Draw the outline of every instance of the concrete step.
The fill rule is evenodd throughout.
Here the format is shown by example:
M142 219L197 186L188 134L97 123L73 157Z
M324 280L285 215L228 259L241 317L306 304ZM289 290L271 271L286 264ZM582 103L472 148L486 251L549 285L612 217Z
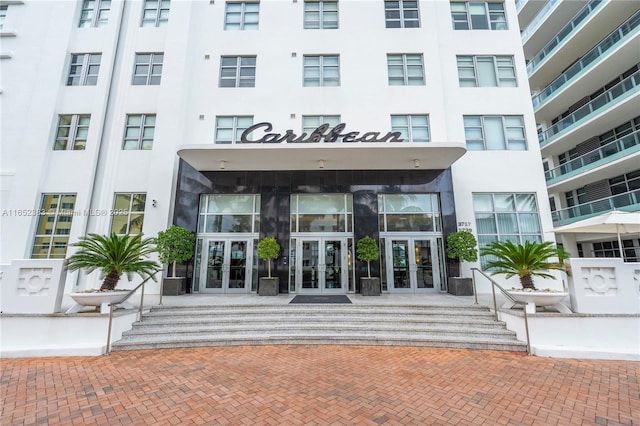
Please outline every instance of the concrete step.
M356 324L365 323L370 327L383 326L401 326L405 324L410 324L426 326L451 326L459 328L471 327L482 328L504 328L504 323L496 321L492 317L488 318L484 317L434 317L420 316L374 317L362 315L351 315L347 316L341 315L311 315L307 316L302 314L294 316L261 316L260 318L231 316L227 317L218 316L214 317L143 317L143 321L134 323L136 328L146 328L158 326L171 326L183 329L196 327L227 326L243 325L250 326L259 326L266 323L274 326L283 325L290 327L292 323L302 326L310 324L314 325L327 323L335 328L336 324Z
M515 351L526 352L526 345L522 342L513 339L481 338L466 336L461 338L443 335L405 335L397 333L390 334L376 333L357 334L337 336L333 334L321 335L299 334L280 335L250 334L240 335L220 334L215 336L202 336L186 338L179 335L165 336L161 338L127 340L123 339L113 344L112 350L129 350L186 347L221 346L310 344L323 345L371 345L394 346L418 346Z
M488 308L480 306L461 307L457 306L393 305L358 304L348 305L307 305L243 305L154 307L112 346L112 350L123 350L202 346L300 344L388 345L409 346L423 346L520 351L526 350L526 345L515 338L515 333L508 331L503 323L495 321Z
M182 326L177 327L171 324L148 326L141 324L130 331L123 333L125 337L151 335L180 334L184 336L193 336L216 333L261 333L265 334L274 333L285 334L291 332L299 333L304 332L308 334L332 333L338 335L362 332L404 333L449 334L453 335L460 334L467 334L493 336L501 335L514 337L515 333L498 326L494 328L470 327L461 327L453 325L399 324L373 324L369 323L351 324L340 324L336 323L328 324L311 324L313 323L291 325L286 323L267 323L245 324L234 324L199 326L195 328Z

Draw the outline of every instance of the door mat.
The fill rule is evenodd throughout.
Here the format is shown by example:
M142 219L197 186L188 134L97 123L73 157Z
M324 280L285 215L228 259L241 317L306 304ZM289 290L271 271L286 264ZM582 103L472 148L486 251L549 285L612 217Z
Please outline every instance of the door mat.
M297 295L288 303L293 304L352 304L351 300L345 295Z

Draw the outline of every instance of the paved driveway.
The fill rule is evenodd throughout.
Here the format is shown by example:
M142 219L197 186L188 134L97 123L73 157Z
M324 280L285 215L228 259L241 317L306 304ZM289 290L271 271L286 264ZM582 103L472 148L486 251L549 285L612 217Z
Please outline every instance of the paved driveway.
M254 347L208 348L120 352L101 357L72 357L0 360L2 408L0 422L3 426L30 424L97 425L137 424L170 425L192 424L213 425L614 425L640 425L640 362L549 359L504 352L391 347L302 346L266 346Z

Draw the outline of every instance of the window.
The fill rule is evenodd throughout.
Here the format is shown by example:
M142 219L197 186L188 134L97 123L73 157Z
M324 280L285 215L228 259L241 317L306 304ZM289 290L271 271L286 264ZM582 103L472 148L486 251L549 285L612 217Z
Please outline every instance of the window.
M135 58L133 81L133 85L160 85L163 66L163 53L136 53Z
M381 232L442 232L440 202L438 194L430 194L384 194L378 195L378 204L379 224Z
M392 132L401 132L401 138L406 142L430 142L429 122L428 115L392 115L391 120Z
M258 30L259 14L259 2L247 2L233 3L227 2L226 6L225 23L224 30Z
M141 234L143 225L146 197L146 193L117 193L115 194L111 228L111 232L122 235L129 234Z
M3 29L4 24L8 9L8 6L6 5L1 5L0 8L0 29Z
M423 65L423 58L422 54L387 54L388 75L389 85L424 85L425 83Z
M464 121L466 144L468 150L478 151L489 150L514 150L523 151L527 149L523 120L523 116L464 116Z
M338 29L338 1L304 1L304 29Z
M125 130L123 148L125 150L148 150L152 149L155 129L156 115L154 114L137 114L135 115L127 115L127 120Z
M76 200L76 194L42 194L42 198L39 216L32 248L31 258L36 259L62 259L66 257L66 251L73 217L75 213L74 209Z
M513 87L517 86L515 72L514 60L512 56L458 56L457 61L460 87Z
M353 232L353 198L352 194L292 194L290 203L291 213L291 233L304 232Z
M74 114L72 115L59 115L56 137L54 145L54 150L84 150L86 146L87 137L90 121L90 114Z
M454 30L467 30L471 29L476 30L482 29L501 30L508 30L507 26L506 17L504 9L504 3L498 2L451 2L451 13Z
M310 56L304 55L304 86L310 87L327 86L339 86L339 55L315 56Z
M522 244L526 241L543 242L535 193L475 193L473 197L473 201L479 247L482 248L491 242L498 241L511 241L517 244ZM481 263L484 269L488 256L481 256Z
M111 0L84 0L82 3L82 8L79 23L79 27L101 27L107 25L110 12Z
M251 194L243 195L223 195L203 194L200 199L200 204L198 226L198 233L233 233L238 232L251 233L255 233L259 232L260 215L260 195Z
M386 28L413 28L420 27L419 13L418 6L418 1L398 0L400 1L384 1L385 11L385 16Z
M226 57L222 56L221 60L220 87L255 87L256 61L256 56L249 56L245 57L237 56Z
M640 189L640 169L626 174L609 179L609 183L612 195L624 194L632 191L636 191Z
M241 135L247 128L253 125L253 116L230 116L226 117L216 117L216 123L215 144L232 144L241 143Z
M331 129L340 124L341 120L340 115L311 115L309 116L303 116L302 119L303 129L303 133L310 135L319 127L324 124L328 124ZM321 141L325 141L322 138Z
M143 27L159 27L167 25L170 7L170 0L145 0L141 25Z
M618 258L620 257L620 253L618 241L595 242L593 244L593 251L594 257ZM624 259L625 262L636 262L640 261L640 239L628 239L622 240L622 244Z
M71 60L69 74L67 81L67 86L96 85L100 68L101 54L90 54L75 54L71 55Z
M571 191L565 192L565 200L568 207L572 207L587 203L586 191L584 187L580 188Z

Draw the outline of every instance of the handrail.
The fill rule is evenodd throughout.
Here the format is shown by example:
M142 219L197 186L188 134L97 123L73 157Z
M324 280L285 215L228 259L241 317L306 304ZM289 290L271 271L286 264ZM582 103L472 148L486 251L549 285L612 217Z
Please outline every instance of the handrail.
M541 24L547 17L551 15L551 11L558 5L560 4L559 0L547 0L547 2L530 23L521 33L521 39L523 44L527 41L532 34L538 29Z
M640 203L640 189L631 191L604 198L558 210L552 211L552 219L556 227L559 224L564 225L576 221L559 223L570 219L585 218L593 216L599 213L607 212L613 210L620 210Z
M610 105L612 102L628 93L640 91L640 70L632 74L575 111L557 122L538 135L538 139L541 147L543 147L550 143L548 140L566 130L590 114Z
M547 43L527 64L527 69L528 75L531 75L533 72L547 56L557 48L569 35L573 34L577 26L581 23L596 10L607 3L603 0L591 0L588 4L575 15L570 22L563 27L552 40Z
M585 167L632 148L640 144L640 129L634 132L626 135L580 156L575 158L545 172L545 179L548 181L559 178L569 173L576 172Z
M139 314L138 320L142 322L142 314L144 302L144 286L148 280L154 278L154 275L149 275L146 279L142 281L139 285L130 291L121 299L115 302L109 303L108 305L110 309L109 312L108 330L107 337L107 341L104 355L110 355L111 335L112 325L114 306L120 304L124 302L133 295L136 291L142 287L140 303L139 310L138 314Z
M538 108L543 104L562 88L566 86L571 81L581 72L594 66L602 62L602 58L615 48L630 38L629 35L634 33L634 30L640 26L640 11L637 12L612 32L561 74L538 93L532 97L534 110Z
M498 314L496 298L495 287L497 287L509 301L523 306L524 317L526 337L527 349L527 354L531 356L531 347L527 312L526 303L515 300L507 291L488 275L478 268L472 267L472 279L474 287L474 293L475 291L475 273L476 271L486 278L490 281L492 285L492 289L494 309L494 316L496 321L498 321Z

